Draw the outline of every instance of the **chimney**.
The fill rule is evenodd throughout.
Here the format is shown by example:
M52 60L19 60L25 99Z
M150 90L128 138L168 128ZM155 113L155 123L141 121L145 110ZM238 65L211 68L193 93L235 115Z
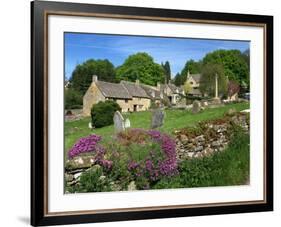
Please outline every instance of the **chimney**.
M92 78L92 82L97 82L98 80L98 76L97 75L93 75Z
M160 90L161 86L160 82L157 82L157 90L161 91Z
M139 79L136 79L135 84L137 85L141 84L140 83Z

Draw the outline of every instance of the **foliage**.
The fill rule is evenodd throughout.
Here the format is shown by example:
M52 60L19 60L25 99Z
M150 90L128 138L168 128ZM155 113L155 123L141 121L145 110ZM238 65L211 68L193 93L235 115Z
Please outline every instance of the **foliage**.
M212 156L196 159L185 160L179 164L179 175L174 177L167 177L162 179L152 187L157 189L166 188L174 188L203 187L216 186L239 185L245 184L249 176L249 135L243 132L242 128L235 127L233 130L233 136L227 149L224 151L216 153Z
M174 78L174 84L177 86L179 86L183 84L184 82L182 77L181 74L177 73Z
M103 175L104 174L102 168L96 168L94 169L90 169L89 171L85 172L81 175L79 185L77 189L75 190L78 192L98 192L111 191L112 189L110 185L110 181L111 182L108 178Z
M81 108L82 104L82 95L78 92L75 90L71 88L67 88L69 89L65 89L65 109L70 109Z
M184 84L183 88L186 95L189 94L189 93L192 89L191 85L189 85L191 84L186 81Z
M246 54L248 53L243 54L238 50L217 50L215 51L207 54L203 59L203 63L204 65L209 64L219 64L223 66L223 70L225 75L229 80L233 80L238 82L239 84L246 83L248 87L249 85L249 55Z
M81 64L77 65L72 74L72 76L70 79L71 85L74 90L78 92L82 95L84 95L84 94L90 85L92 81L92 77L93 75L97 75L99 80L110 82L116 82L115 73L115 69L112 63L108 60L107 59L103 60L98 60L90 59Z
M113 118L115 111L121 111L121 109L119 105L116 102L108 100L104 102L100 101L99 103L93 105L91 112L92 125L97 128L100 128L109 125L113 124Z
M142 83L155 86L158 82L164 83L165 79L164 69L159 64L155 63L152 57L146 53L138 53L129 56L122 65L118 67L116 73L118 80L125 80L134 82L137 78Z
M215 77L217 74L218 80L218 91L220 95L226 94L227 86L227 79L224 74L224 71L222 66L217 64L207 64L203 66L201 79L199 88L200 90L203 94L207 94L211 96L214 96L215 94Z
M188 70L190 74L197 74L201 73L202 69L202 61L195 61L192 59L186 62L184 67L181 72L182 81L183 83L181 84L184 84L185 80L186 82L188 72Z
M171 79L171 72L170 65L169 61L166 61L165 64L161 63L162 68L163 67L165 75L165 81L168 83Z
M239 93L240 89L240 87L238 83L238 82L233 81L229 81L228 86L228 96L231 97L237 93Z
M203 64L202 61L195 61L192 59L186 62L184 67L181 72L181 73L176 74L174 83L178 86L186 84L185 83L187 78L188 70L190 74L196 74L201 73Z

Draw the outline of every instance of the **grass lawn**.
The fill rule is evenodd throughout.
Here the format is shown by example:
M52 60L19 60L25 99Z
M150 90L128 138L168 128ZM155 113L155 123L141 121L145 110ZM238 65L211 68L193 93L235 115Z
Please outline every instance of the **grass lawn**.
M249 103L238 103L234 104L230 104L220 107L207 109L197 114L193 114L189 111L185 110L179 110L171 109L165 110L165 114L164 125L158 130L165 132L169 134L173 134L174 130L194 125L201 121L214 119L222 117L227 110L234 108L238 111L244 110L249 108ZM110 136L114 134L114 127L113 125L93 130L88 128L88 124L90 121L90 116L77 121L69 122L65 122L65 153L69 150L79 138L86 136L90 134L97 134L102 136L102 139L105 143L113 138ZM150 110L145 112L136 112L131 114L127 114L130 120L132 128L140 128L149 129L150 126L151 114Z

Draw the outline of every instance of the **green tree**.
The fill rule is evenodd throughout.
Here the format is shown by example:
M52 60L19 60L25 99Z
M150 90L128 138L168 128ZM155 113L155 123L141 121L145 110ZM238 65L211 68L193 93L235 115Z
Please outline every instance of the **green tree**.
M204 94L208 94L210 96L214 96L215 92L215 80L216 74L218 77L218 89L219 95L225 95L227 92L227 81L228 81L224 73L224 70L222 65L216 64L207 64L203 66L202 70L202 74L200 84L200 88L199 86L200 91Z
M217 50L215 51L207 54L203 59L203 63L204 65L209 64L219 64L223 66L223 68L225 76L229 78L229 80L237 81L239 84L246 83L248 87L249 85L249 67L246 60L242 53L238 50Z
M167 83L168 82L171 80L171 72L170 65L169 61L166 61L165 64L161 64L162 68L163 67L165 75L165 79Z
M183 84L183 79L181 75L182 74L177 73L174 79L174 84L177 86L179 86Z
M108 60L97 60L91 59L81 64L77 65L72 74L70 81L73 89L77 91L82 95L84 95L84 94L90 85L92 81L92 77L93 75L97 75L99 79L100 80L110 82L114 82L116 81L115 74L115 69L112 63Z
M195 61L192 59L186 62L184 67L181 72L182 78L183 76L183 80L185 83L187 75L188 71L189 71L190 74L196 74L201 73L202 67L202 61Z
M82 95L78 92L72 88L67 88L69 89L65 89L65 109L72 109L81 108L82 104Z
M119 66L116 70L116 75L118 80L125 80L134 82L137 78L142 83L150 85L156 85L158 81L159 82L163 83L165 80L165 76L164 69L159 64L155 63L152 57L146 53L139 53L131 55L130 55L121 66Z

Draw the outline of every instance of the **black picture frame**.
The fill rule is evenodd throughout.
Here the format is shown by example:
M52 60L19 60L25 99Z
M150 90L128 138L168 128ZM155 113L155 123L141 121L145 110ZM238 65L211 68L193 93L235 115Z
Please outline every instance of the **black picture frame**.
M250 212L269 211L273 210L273 16L221 13L209 12L146 8L101 5L54 2L35 1L31 3L31 122L31 222L32 226L47 225L70 224L131 220L207 215ZM264 108L265 120L264 130L265 138L265 175L266 179L265 184L265 199L263 203L232 204L232 205L227 204L218 206L207 206L209 205L182 208L168 207L165 209L136 209L129 211L99 212L93 213L89 212L73 213L69 212L54 214L49 214L46 202L46 189L47 185L46 176L46 170L48 163L46 152L48 148L47 138L48 130L48 82L46 77L47 71L47 51L48 44L46 39L47 25L46 18L50 15L62 15L91 16L91 14L98 14L104 17L132 18L135 19L172 21L190 21L196 23L204 23L237 25L241 23L247 26L251 26L259 24L265 27L265 75L264 96L265 104Z

